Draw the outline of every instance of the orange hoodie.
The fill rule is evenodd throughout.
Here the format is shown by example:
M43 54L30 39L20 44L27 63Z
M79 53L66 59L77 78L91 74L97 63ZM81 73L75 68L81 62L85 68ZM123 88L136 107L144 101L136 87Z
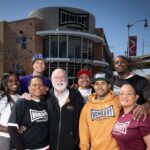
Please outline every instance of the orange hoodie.
M79 129L80 139L80 146L81 150L119 150L119 148L115 140L112 136L112 130L118 118L120 110L119 102L117 98L111 93L113 92L109 92L106 97L102 100L100 100L96 99L97 94L95 93L90 95L87 102L83 108L80 117Z

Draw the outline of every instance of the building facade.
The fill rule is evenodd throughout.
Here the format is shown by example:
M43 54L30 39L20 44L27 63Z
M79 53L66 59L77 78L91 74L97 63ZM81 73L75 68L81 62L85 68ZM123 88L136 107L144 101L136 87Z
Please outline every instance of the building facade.
M24 73L31 73L32 71L31 59L34 53L43 53L47 57L48 61L46 72L46 75L50 77L51 73L54 69L59 67L64 69L68 73L69 79L69 83L71 84L76 82L76 74L78 70L86 68L91 70L93 74L105 68L109 67L112 62L112 54L109 49L105 36L103 29L95 27L95 17L90 13L84 10L79 9L75 8L65 7L47 7L32 11L26 19L11 22L1 21L0 24L0 36L1 44L0 42L1 54L2 56L0 65L2 65L3 71L1 72L6 72L10 69L15 69L21 76L23 72Z

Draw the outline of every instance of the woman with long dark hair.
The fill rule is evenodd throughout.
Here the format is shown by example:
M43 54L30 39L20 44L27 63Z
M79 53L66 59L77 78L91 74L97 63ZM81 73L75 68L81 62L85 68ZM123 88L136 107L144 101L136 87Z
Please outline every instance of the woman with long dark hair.
M0 149L3 150L8 150L9 148L10 140L10 136L8 132L8 128L7 125L9 117L11 113L11 110L14 104L19 97L19 95L17 94L19 87L19 79L15 73L11 72L12 73L5 73L2 77L0 91L1 89L0 100Z

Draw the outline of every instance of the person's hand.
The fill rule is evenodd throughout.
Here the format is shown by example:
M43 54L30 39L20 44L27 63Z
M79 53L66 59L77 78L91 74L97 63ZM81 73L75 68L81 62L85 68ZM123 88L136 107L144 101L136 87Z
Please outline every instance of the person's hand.
M48 94L47 93L49 90L49 88L45 86L44 85L42 93L44 94Z
M22 126L18 128L18 131L21 135L24 131L25 133L26 127L25 126Z
M72 83L71 88L76 89L79 87L78 84L73 84Z
M146 103L145 103L141 105L136 105L136 106L133 111L133 119L139 121L139 120L144 114L143 120L144 122L146 118L148 113L149 109Z
M22 98L23 98L27 100L31 100L31 94L29 93L24 93L19 97Z

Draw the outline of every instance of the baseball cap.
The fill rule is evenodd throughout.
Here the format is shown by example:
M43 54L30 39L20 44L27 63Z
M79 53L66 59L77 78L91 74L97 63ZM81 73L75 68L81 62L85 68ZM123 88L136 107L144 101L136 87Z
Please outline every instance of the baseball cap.
M77 73L77 74L78 79L82 74L86 74L87 76L91 77L91 71L86 69L81 69L83 70L79 70Z
M43 60L46 64L47 62L47 61L46 57L42 54L34 54L34 55L32 59L32 64L37 60Z
M100 73L96 73L93 78L92 81L94 83L99 80L103 80L107 82L108 83L110 83L110 81L107 73L101 72Z

